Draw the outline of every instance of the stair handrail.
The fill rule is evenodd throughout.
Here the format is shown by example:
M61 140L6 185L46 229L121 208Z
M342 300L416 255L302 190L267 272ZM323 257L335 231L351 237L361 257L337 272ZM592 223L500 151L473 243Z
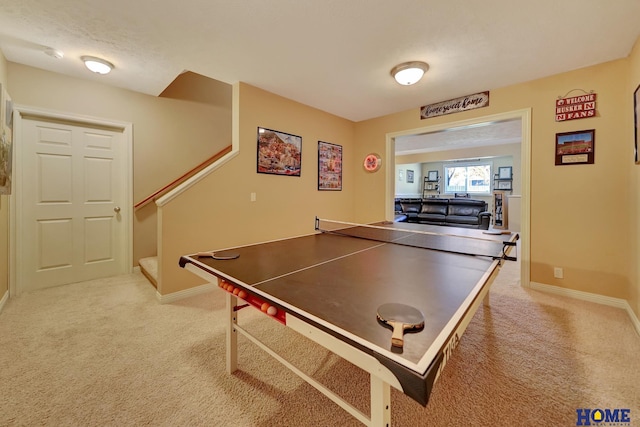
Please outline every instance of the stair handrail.
M192 169L156 191L134 205L134 209L138 209L159 198L184 182L221 158L228 153L232 151L232 145L229 145Z

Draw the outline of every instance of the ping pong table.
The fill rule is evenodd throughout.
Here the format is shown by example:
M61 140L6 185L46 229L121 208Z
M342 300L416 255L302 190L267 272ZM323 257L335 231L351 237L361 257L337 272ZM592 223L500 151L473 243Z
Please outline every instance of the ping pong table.
M237 331L249 339L367 426L390 426L390 386L395 387L426 407L435 382L479 306L488 303L489 288L503 261L516 259L510 253L518 234L491 235L475 230L404 223L364 225L316 219L314 234L206 253L201 252L180 257L180 266L211 282L216 282L226 293L228 324L226 339L227 372L237 371ZM248 332L238 323L238 310L251 305L370 374L371 414L364 414ZM403 348L391 346L392 331L377 321L376 310L385 303L401 303L417 308L425 315L424 327L419 331L405 334Z

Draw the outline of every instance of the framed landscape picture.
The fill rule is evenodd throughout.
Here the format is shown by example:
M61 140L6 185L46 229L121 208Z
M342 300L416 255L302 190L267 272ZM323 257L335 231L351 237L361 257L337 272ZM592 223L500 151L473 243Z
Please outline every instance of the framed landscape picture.
M342 190L342 146L325 142L318 141L318 190L327 190L338 191Z
M259 127L257 137L257 172L260 173L291 176L301 176L301 163L302 137L283 132L273 130Z
M555 165L593 164L595 152L595 129L561 133L556 134L555 157Z

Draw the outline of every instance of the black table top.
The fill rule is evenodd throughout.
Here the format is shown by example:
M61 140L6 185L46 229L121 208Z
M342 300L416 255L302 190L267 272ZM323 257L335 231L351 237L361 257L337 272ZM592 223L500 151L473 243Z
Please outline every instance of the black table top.
M241 257L233 260L215 260L209 257L184 257L187 262L194 262L218 277L223 277L237 285L258 291L259 295L303 318L310 315L332 325L338 333L345 332L352 334L381 349L390 349L391 331L378 323L376 317L377 308L384 303L394 302L413 306L425 313L425 327L421 332L405 334L405 344L400 356L411 365L417 365L438 336L444 331L454 315L465 305L496 263L491 258L463 255L329 234L315 234L307 236L236 248Z
M495 270L500 262L487 256L474 256L331 234L319 233L311 235L233 248L240 255L237 259L217 260L210 257L191 255L182 257L179 265L184 266L189 263L215 276L242 288L286 312L372 354L381 361L390 360L398 376L416 376L408 381L414 383L409 387L420 388L412 396L425 405L435 377L434 365L440 365L446 345ZM391 346L391 330L377 321L376 313L379 306L386 303L401 303L417 308L425 315L424 330L404 334L404 347L400 349ZM468 244L492 246L492 251L505 240L513 240L513 237L482 235L479 231L452 230L446 232L465 234L475 239ZM428 226L406 227L393 224L393 228L430 230ZM434 236L439 240L443 239L445 246L448 237Z

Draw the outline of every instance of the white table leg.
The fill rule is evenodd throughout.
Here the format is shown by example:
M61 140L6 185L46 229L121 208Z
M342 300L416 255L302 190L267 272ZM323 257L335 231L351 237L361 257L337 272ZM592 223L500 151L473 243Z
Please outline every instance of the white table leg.
M237 321L237 316L238 312L235 309L237 302L237 298L233 295L225 291L226 298L227 318L226 343L226 360L227 372L230 374L237 370L237 332L235 328Z
M370 375L371 389L371 426L382 427L390 427L390 415L391 411L390 406L391 405L390 398L390 385L374 375Z

